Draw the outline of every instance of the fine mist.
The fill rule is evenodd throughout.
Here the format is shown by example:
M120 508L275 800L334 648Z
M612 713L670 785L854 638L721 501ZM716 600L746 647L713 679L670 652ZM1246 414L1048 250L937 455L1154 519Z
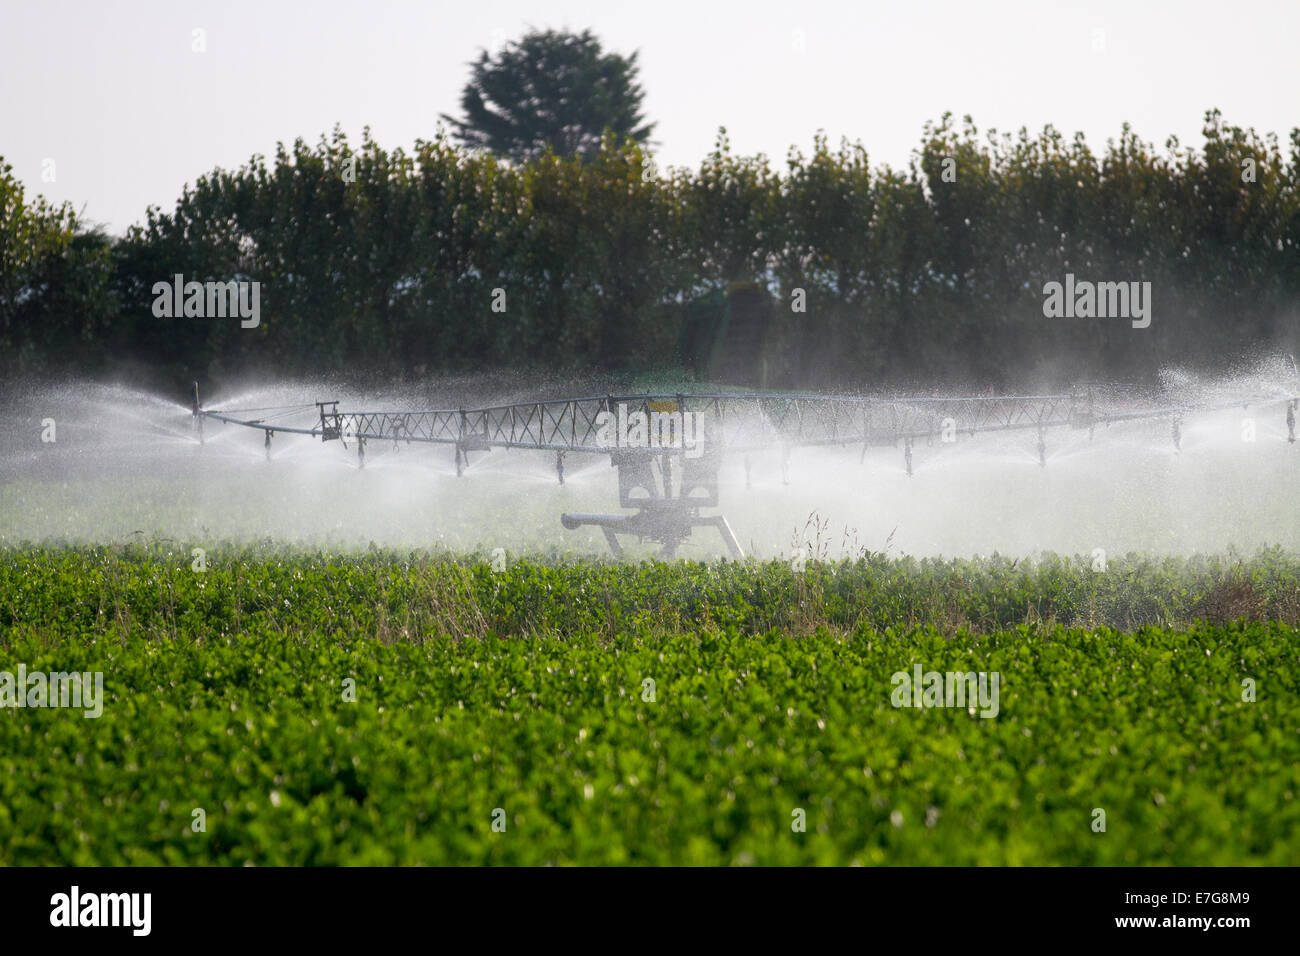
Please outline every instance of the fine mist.
M382 547L585 557L609 554L598 529L563 530L562 511L618 512L617 481L608 456L569 454L563 487L557 482L552 452L518 450L471 453L466 475L457 478L451 446L368 442L363 469L352 446L277 433L267 461L262 430L208 422L200 446L188 403L126 387L66 381L29 387L14 396L0 429L6 453L0 467L0 546L29 542L104 543L168 539L185 548L226 541L266 541L334 549ZM753 456L749 489L740 455L723 459L720 508L748 555L773 559L803 545L822 558L854 557L865 550L920 556L1087 554L1100 547L1109 555L1247 551L1274 545L1300 550L1300 523L1294 517L1294 487L1300 472L1300 446L1288 443L1283 404L1190 415L1182 424L1180 452L1174 448L1168 420L1100 425L1094 432L1062 428L1047 432L1047 467L1039 466L1034 431L961 435L954 444L916 442L913 477L906 474L902 447L794 449L784 483L779 449ZM343 409L417 409L430 407L428 390L361 393L320 382L272 385L205 397L204 405L279 424L314 426L317 400L338 400ZM1295 394L1290 371L1277 364L1229 379L1206 382L1172 372L1164 385L1223 402L1237 395ZM725 553L712 529L697 529L678 556L705 560ZM629 561L656 556L658 545L623 538ZM534 399L586 393L552 385Z

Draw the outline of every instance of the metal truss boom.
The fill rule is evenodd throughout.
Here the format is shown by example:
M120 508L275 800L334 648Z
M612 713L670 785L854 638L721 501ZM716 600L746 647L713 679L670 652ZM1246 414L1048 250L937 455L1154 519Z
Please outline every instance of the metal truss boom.
M959 434L1069 427L1078 428L1143 419L1176 419L1220 409L1295 403L1296 396L1255 394L1218 402L1152 401L1135 408L1112 388L1089 386L1068 394L885 398L807 394L755 394L717 393L616 395L509 404L475 408L414 411L339 411L337 402L318 402L319 424L309 427L274 424L196 407L195 414L221 422L331 440L415 442L457 445L466 450L509 448L604 454L616 447L620 416L644 415L647 424L665 416L694 415L703 425L702 439L714 450L746 452L775 447L894 444L902 440L932 438L950 430Z

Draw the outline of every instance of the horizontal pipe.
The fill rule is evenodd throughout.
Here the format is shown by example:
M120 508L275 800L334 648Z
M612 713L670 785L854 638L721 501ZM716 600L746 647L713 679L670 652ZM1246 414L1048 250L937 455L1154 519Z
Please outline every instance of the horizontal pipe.
M394 433L363 431L346 436L356 439L382 441L393 440L439 444L472 443L479 448L512 448L596 454L607 454L620 449L572 439L565 441L487 437L485 432L424 436L407 431L410 419L425 416L461 416L458 410L397 412L337 412L341 420L389 415L401 419L402 429ZM1062 409L1064 417L1007 423L983 423L972 426L956 421L957 430L967 434L1045 428L1076 427L1213 412L1240 407L1262 407L1296 401L1295 397L1254 395L1207 406L1183 403L1131 412L1073 414L1074 407ZM1038 401L1069 402L1069 396L991 396L956 398L875 399L856 397L847 398L804 395L716 394L613 397L614 402L672 400L742 400L758 404L767 399L812 402L834 401L886 407L940 403ZM925 428L853 430L854 421L848 420L849 430L831 437L810 438L771 428L771 439L754 443L720 441L719 445L729 451L754 451L785 445L809 447L891 443L901 440L931 437L940 431L940 423ZM268 431L321 437L323 429L267 424L260 420L241 420L217 411L199 410L200 415L220 422ZM521 408L536 410L539 403L520 403L466 410L465 416L482 415ZM563 432L561 420L545 424L533 424L523 430ZM605 398L566 400L542 404L572 406L585 401L605 403ZM823 425L838 429L841 423L832 418ZM645 447L646 452L682 451ZM588 424L581 430L588 436L594 431ZM811 431L824 423L813 421Z

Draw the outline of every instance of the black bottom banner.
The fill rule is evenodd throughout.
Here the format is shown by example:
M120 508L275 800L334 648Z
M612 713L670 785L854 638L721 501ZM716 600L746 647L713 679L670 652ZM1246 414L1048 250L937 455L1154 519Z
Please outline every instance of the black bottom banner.
M1203 942L1220 946L1276 937L1295 925L1294 872L1275 869L746 869L362 869L42 869L0 869L0 907L9 940L47 935L116 938L129 945L143 941L230 943L367 941L459 924L489 931L494 946L517 933L522 942L567 931L580 939L628 940L644 932L663 941L716 938L734 943L752 935L772 944L787 930L803 936L843 930L864 942L903 927L942 940L1133 940L1139 944Z

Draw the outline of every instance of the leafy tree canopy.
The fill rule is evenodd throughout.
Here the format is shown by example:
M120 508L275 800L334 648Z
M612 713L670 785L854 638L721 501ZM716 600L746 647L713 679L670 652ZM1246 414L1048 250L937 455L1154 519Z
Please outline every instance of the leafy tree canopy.
M530 32L519 40L504 46L494 57L484 50L472 67L472 76L461 97L464 120L442 115L452 125L455 136L468 147L485 149L520 163L537 158L549 147L558 155L589 157L597 152L606 128L619 136L645 143L655 124L644 122L641 106L644 94L637 80L637 52L627 56L603 52L599 41L588 29L580 34L549 30Z

